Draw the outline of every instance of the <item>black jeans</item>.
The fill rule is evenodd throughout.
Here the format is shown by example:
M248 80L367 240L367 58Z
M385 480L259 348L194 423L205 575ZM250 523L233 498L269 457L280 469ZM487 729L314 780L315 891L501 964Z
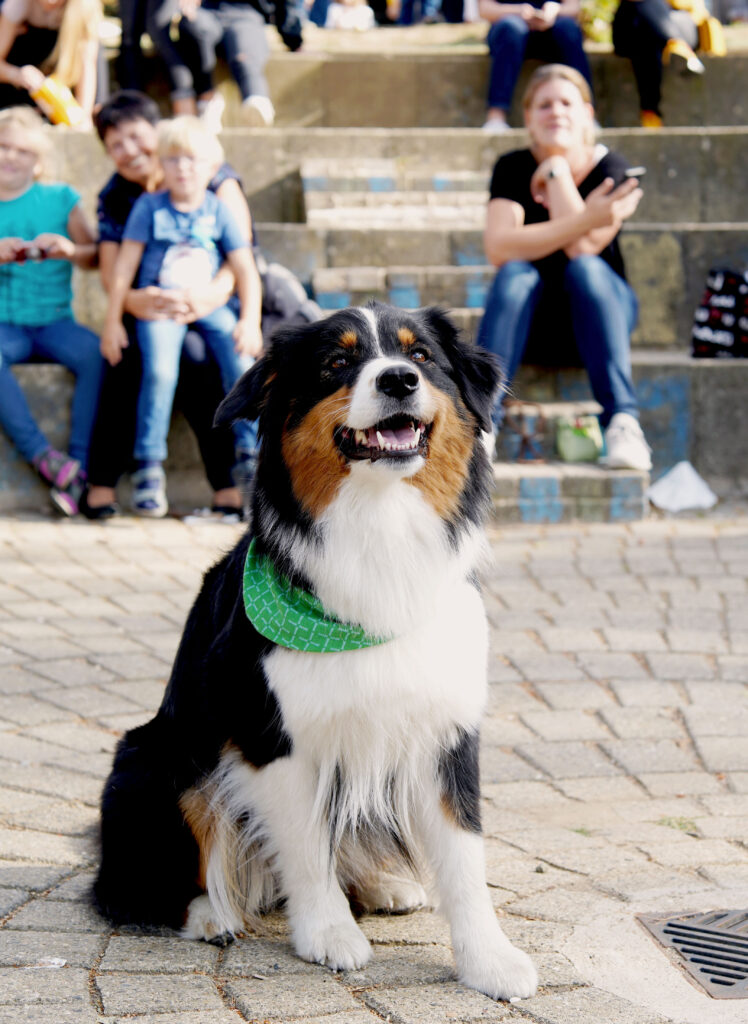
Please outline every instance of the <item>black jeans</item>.
M221 47L244 100L251 95L270 96L265 71L269 50L266 35L266 23L262 14L251 5L217 0L205 0L191 20L184 18L180 21L180 49L190 68L195 91L199 96L213 87L213 74L217 61L217 49Z
M681 39L694 49L698 46L698 30L688 12L673 10L665 0L621 0L613 21L613 41L616 54L630 58L640 98L640 109L660 113L662 73L662 50L669 39Z

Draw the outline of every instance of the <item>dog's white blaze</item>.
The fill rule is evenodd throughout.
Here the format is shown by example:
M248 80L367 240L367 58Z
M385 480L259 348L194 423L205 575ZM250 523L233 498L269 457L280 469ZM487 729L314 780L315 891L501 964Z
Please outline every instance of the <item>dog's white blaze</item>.
M356 311L362 315L367 322L371 332L371 339L374 348L377 354L381 354L383 350L380 342L378 320L374 311L365 307L361 307Z
M383 402L387 399L377 388L377 379L384 370L399 366L405 366L418 374L421 385L410 397L407 407L408 414L431 423L436 411L433 397L428 388L423 386L423 379L417 366L404 358L382 356L366 363L361 370L354 386L345 425L353 429L367 429L375 425L383 416Z

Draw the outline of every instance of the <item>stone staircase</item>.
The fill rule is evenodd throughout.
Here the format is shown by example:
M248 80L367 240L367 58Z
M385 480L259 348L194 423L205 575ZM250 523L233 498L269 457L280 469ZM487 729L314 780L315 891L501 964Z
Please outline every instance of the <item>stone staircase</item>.
M260 242L267 255L293 268L326 310L376 297L407 308L432 303L446 305L469 336L474 336L492 271L482 253L482 226L490 170L499 154L526 143L521 129L496 139L480 132L488 65L480 26L423 26L416 30L380 29L364 35L309 30L303 52L287 54L270 34L273 51L268 71L278 116L274 129L240 128L234 84L223 82L228 126L222 136L227 157L243 176ZM748 472L742 444L748 422L745 401L748 361L692 360L689 355L690 322L710 266L748 264L745 169L748 164L748 34L728 29L729 57L708 61L707 74L698 80L666 75L664 110L669 127L656 135L636 128L636 96L628 64L592 46L591 57L603 143L624 152L632 163L646 165L645 198L621 239L628 272L641 302L641 316L631 352L644 429L654 449L654 476L686 457L722 496L748 493ZM645 474L608 473L594 466L514 463L509 438L505 462L497 465L495 508L499 519L516 521L625 520L646 515ZM542 454L550 459L555 419L590 402L584 371L523 366L513 389L516 398L545 404L548 423ZM70 132L56 134L54 176L76 183L93 215L96 193L111 171L96 139ZM170 439L169 483L172 500L197 504L208 498L192 439L177 416ZM44 502L43 488L0 440L0 512ZM60 368L44 367L44 396L37 367L18 368L33 402L66 408L70 383ZM94 275L78 275L76 313L95 328L103 315L103 294ZM66 429L48 417L54 439Z

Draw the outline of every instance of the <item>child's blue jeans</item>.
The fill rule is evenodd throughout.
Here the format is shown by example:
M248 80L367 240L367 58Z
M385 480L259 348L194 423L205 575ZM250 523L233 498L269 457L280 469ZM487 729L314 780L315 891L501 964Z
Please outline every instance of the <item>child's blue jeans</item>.
M222 306L207 316L188 325L180 325L168 320L136 322L136 333L142 357L143 374L137 409L136 434L134 456L137 461L163 461L167 454L167 438L179 370L181 352L187 330L194 330L203 338L218 364L224 389L226 394L238 379L252 364L254 360L235 351L232 333L238 318L228 306ZM254 453L257 441L257 427L255 422L240 421L233 427L237 449Z
M21 388L11 369L12 365L36 360L61 364L73 372L76 378L71 414L71 431L68 446L68 453L86 467L91 433L95 419L104 364L100 354L98 338L92 331L69 318L41 326L32 326L0 323L0 423L22 456L30 462L51 446L34 418Z

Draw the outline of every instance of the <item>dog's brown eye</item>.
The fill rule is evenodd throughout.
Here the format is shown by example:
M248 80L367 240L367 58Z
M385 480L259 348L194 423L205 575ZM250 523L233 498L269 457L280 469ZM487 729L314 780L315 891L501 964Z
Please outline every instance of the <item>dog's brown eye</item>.
M337 370L343 369L349 365L349 358L343 355L339 355L332 359L330 365L332 369Z
M428 352L423 348L413 348L410 353L410 357L412 361L420 363L426 362L428 360L429 356Z

